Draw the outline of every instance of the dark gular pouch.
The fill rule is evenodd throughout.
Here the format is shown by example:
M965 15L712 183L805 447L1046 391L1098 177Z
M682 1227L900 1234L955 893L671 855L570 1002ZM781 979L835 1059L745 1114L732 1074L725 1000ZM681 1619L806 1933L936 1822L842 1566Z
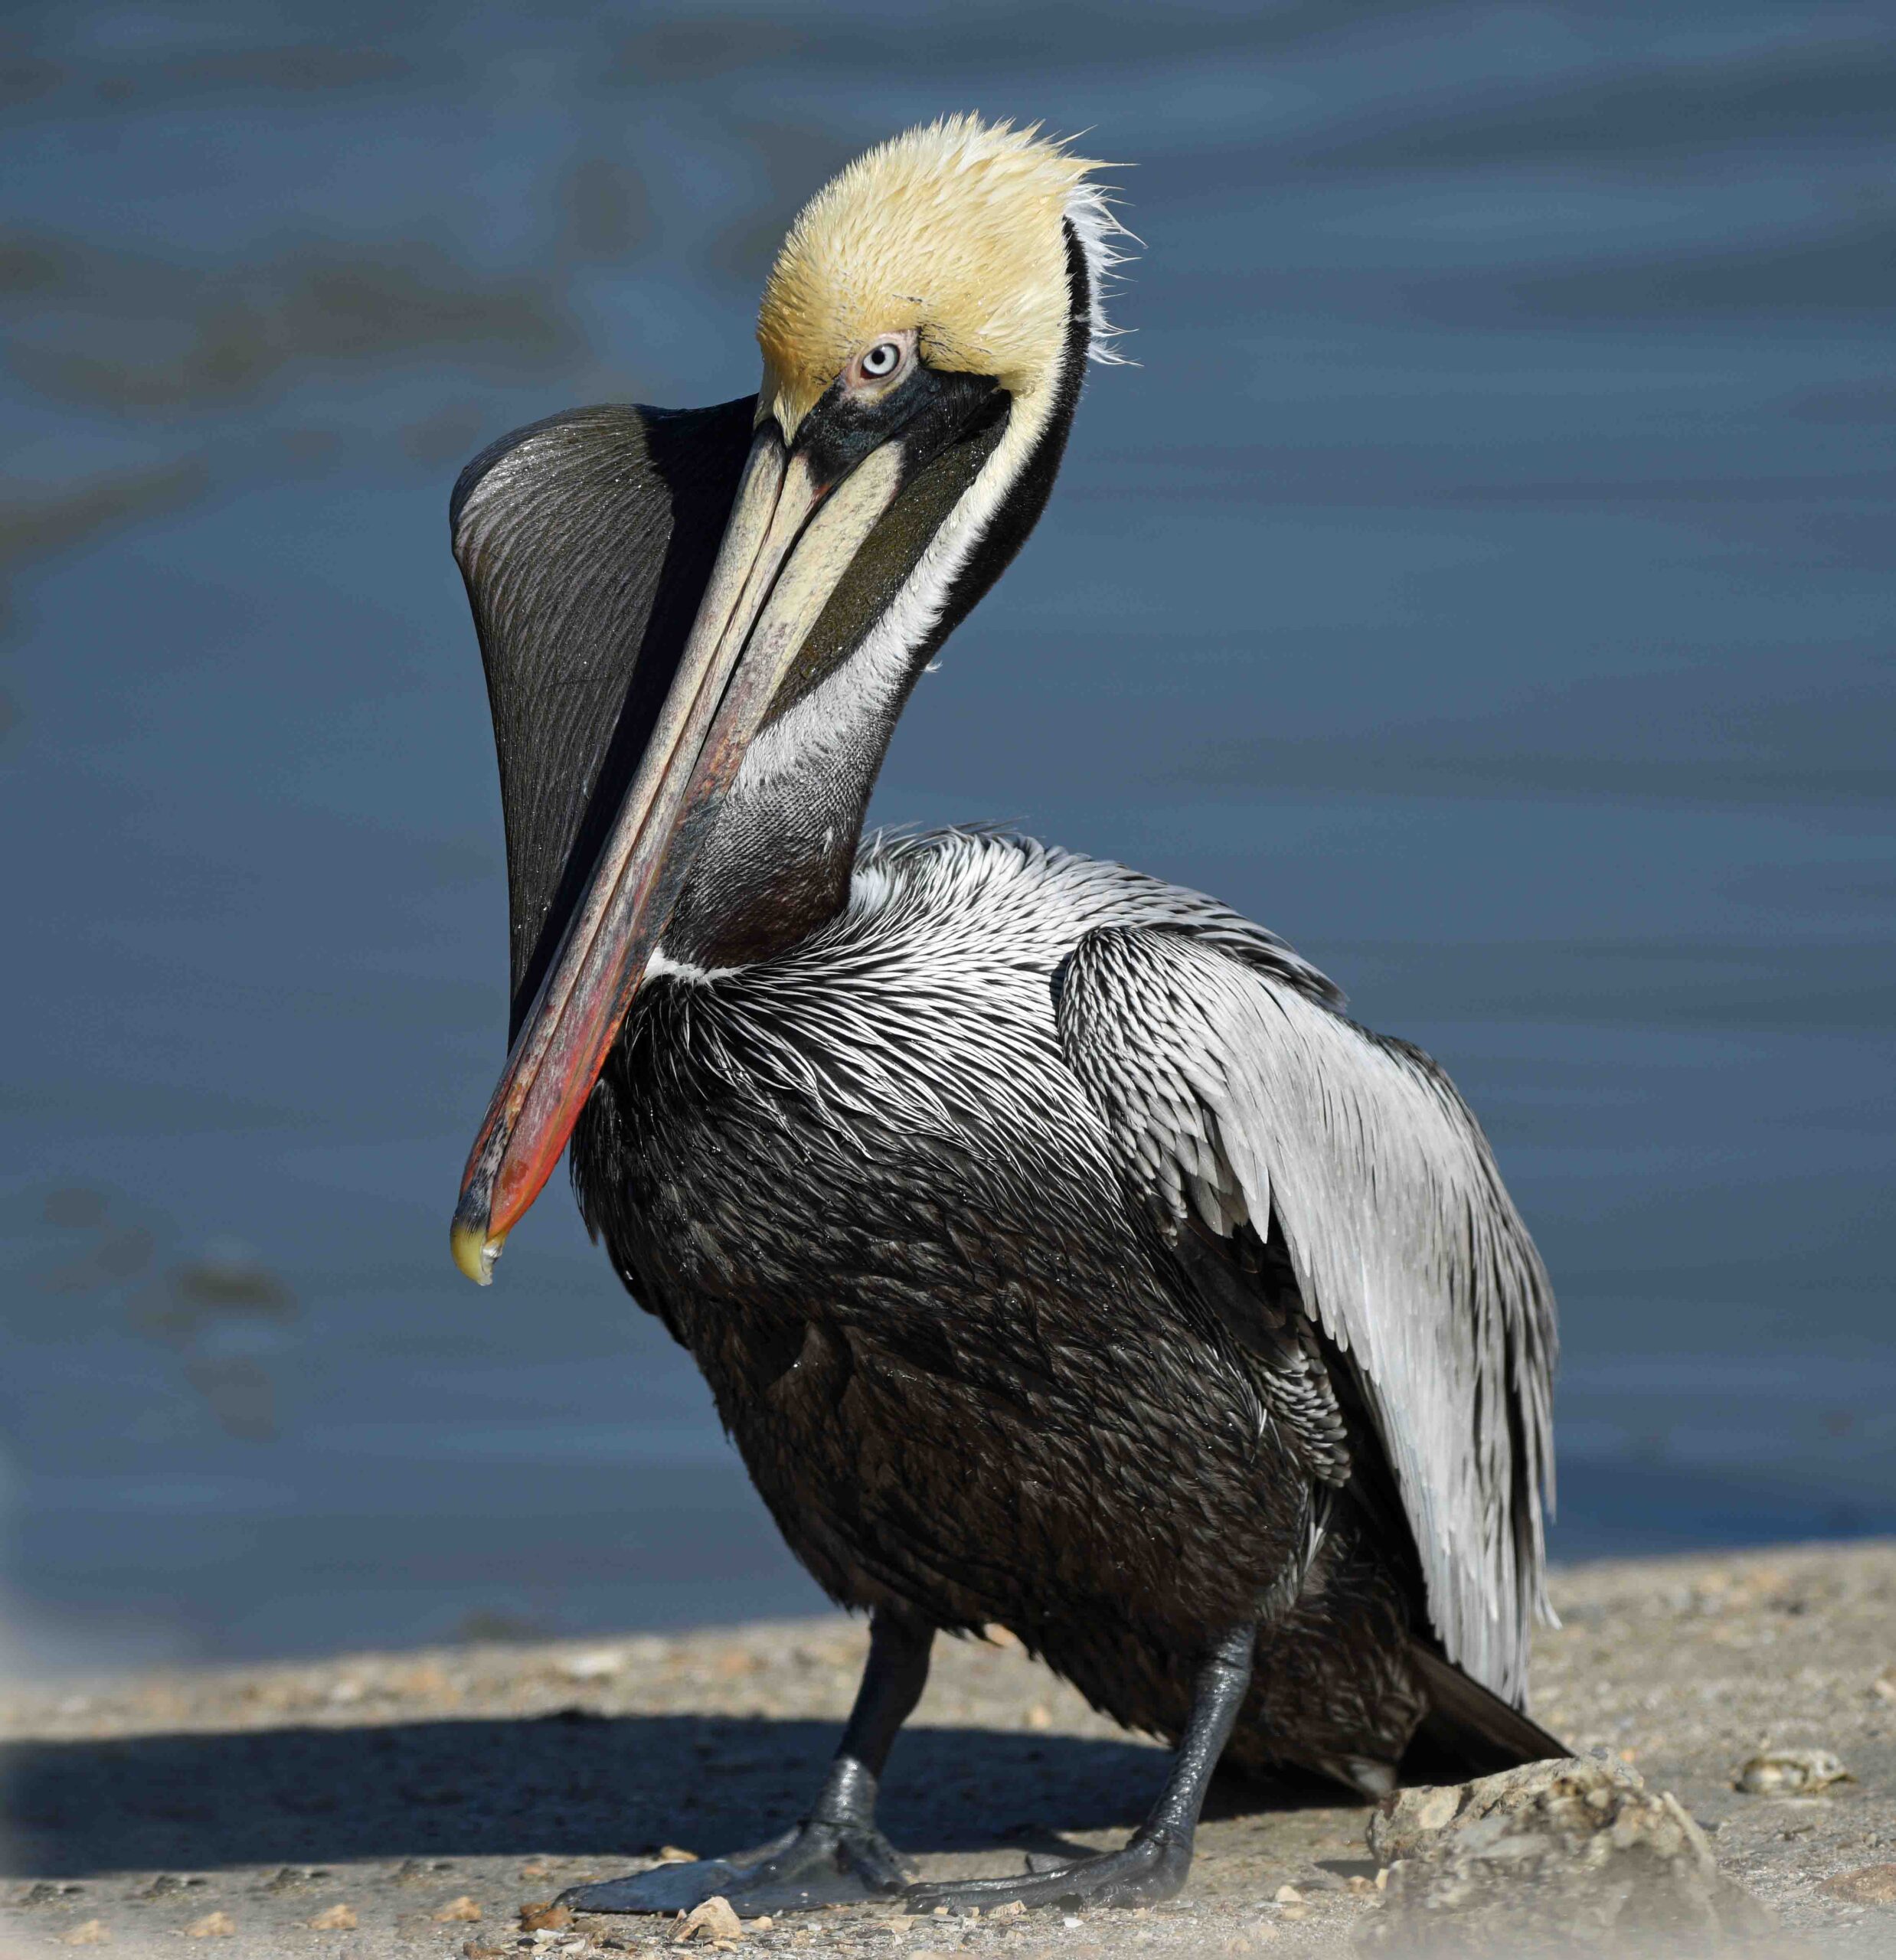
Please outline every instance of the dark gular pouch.
M708 408L678 411L621 404L577 409L512 433L482 452L462 472L450 503L451 536L472 606L486 675L499 767L509 877L510 1041L536 994L643 753L698 609L750 443L757 402L749 397Z

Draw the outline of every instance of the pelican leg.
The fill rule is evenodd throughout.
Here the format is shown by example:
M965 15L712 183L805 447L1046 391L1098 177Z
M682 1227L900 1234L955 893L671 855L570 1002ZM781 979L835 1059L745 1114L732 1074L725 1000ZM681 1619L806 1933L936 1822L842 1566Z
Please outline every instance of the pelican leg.
M1192 1864L1195 1830L1208 1786L1235 1722L1250 1681L1257 1626L1250 1622L1220 1638L1208 1649L1195 1674L1192 1710L1161 1795L1148 1816L1123 1848L1075 1860L1054 1871L1006 1877L914 1885L904 1895L904 1906L914 1910L999 1905L1017 1900L1029 1906L1142 1906L1170 1900L1182 1889Z
M912 1876L914 1868L875 1826L874 1815L880 1778L895 1736L920 1698L927 1675L933 1631L878 1610L871 1617L870 1650L861 1685L839 1748L812 1810L797 1827L760 1847L727 1857L664 1866L625 1877L569 1888L558 1903L584 1913L675 1913L722 1894L741 1916L752 1917L894 1895Z

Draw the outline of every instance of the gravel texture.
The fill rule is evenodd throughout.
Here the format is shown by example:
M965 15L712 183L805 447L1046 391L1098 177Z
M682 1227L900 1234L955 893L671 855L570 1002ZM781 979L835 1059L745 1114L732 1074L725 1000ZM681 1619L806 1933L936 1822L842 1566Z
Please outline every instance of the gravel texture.
M799 1813L835 1743L865 1645L861 1625L840 1619L574 1644L469 1648L19 1687L0 1697L8 1775L0 1955L39 1955L93 1943L123 1953L181 1953L347 1960L670 1952L681 1928L646 1919L567 1919L537 1910L564 1886L679 1850L710 1855L760 1841ZM1634 1764L1652 1792L1672 1792L1706 1833L1721 1870L1762 1900L1783 1928L1769 1951L1896 1955L1896 1545L1878 1544L1589 1566L1557 1574L1554 1596L1566 1623L1538 1645L1535 1713L1576 1748ZM1151 1912L910 1919L884 1906L740 1926L707 1915L681 1952L930 1956L1350 1953L1386 1902L1365 1838L1371 1811L1319 1795L1220 1783L1185 1897ZM929 1693L892 1762L883 1821L932 1876L1021 1870L1023 1853L1112 1845L1136 1821L1160 1777L1157 1749L1123 1735L1008 1643L940 1642Z
M1781 1929L1746 1887L1719 1870L1707 1834L1673 1794L1649 1792L1636 1770L1610 1753L1529 1765L1466 1784L1401 1790L1380 1801L1367 1836L1384 1899L1355 1934L1365 1951L1445 1960L1535 1960L1546 1953L1618 1960L1628 1952L1725 1955L1749 1944L1782 1945Z

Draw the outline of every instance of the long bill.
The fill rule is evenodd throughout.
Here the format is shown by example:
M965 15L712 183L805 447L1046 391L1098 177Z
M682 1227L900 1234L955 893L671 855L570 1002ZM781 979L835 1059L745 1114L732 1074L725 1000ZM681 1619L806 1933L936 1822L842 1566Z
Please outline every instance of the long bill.
M790 665L840 578L900 488L901 444L884 443L834 485L818 482L802 453L787 453L773 423L757 435L707 589L675 678L627 796L534 1003L516 1038L468 1160L450 1235L454 1259L466 1276L485 1285L508 1232L538 1197L564 1148L628 1013L701 843Z

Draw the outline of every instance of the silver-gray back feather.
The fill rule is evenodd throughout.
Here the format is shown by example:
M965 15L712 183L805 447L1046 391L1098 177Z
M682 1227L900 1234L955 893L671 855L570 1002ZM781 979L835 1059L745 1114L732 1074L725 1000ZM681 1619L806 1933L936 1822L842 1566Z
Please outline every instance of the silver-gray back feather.
M1331 983L1280 939L1215 900L1118 865L991 831L962 831L867 840L845 910L789 952L758 965L692 976L660 956L652 970L697 979L696 1034L708 1053L721 1052L727 1016L742 1021L746 1070L796 1087L845 1132L863 1106L932 1134L991 1123L1004 1103L1007 1131L1065 1159L1097 1158L1102 1204L1127 1180L1175 1226L1190 1204L1215 1232L1279 1220L1306 1302L1331 1338L1353 1356L1420 1553L1433 1619L1449 1655L1496 1691L1519 1699L1532 1614L1542 1604L1540 1485L1549 1473L1552 1302L1544 1272L1472 1116L1427 1058L1350 1024Z
M1448 1657L1498 1694L1522 1700L1532 1620L1545 1612L1541 1489L1551 1483L1551 1377L1555 1344L1552 1296L1544 1269L1473 1118L1443 1073L1418 1050L1369 1034L1306 988L1192 932L1136 925L1090 931L1070 959L1059 998L1058 1028L1067 1063L1100 1106L1124 1172L1175 1230L1192 1206L1215 1233L1229 1233L1248 1217L1261 1237L1280 1227L1307 1308L1355 1363L1394 1472L1420 1557L1431 1615Z

